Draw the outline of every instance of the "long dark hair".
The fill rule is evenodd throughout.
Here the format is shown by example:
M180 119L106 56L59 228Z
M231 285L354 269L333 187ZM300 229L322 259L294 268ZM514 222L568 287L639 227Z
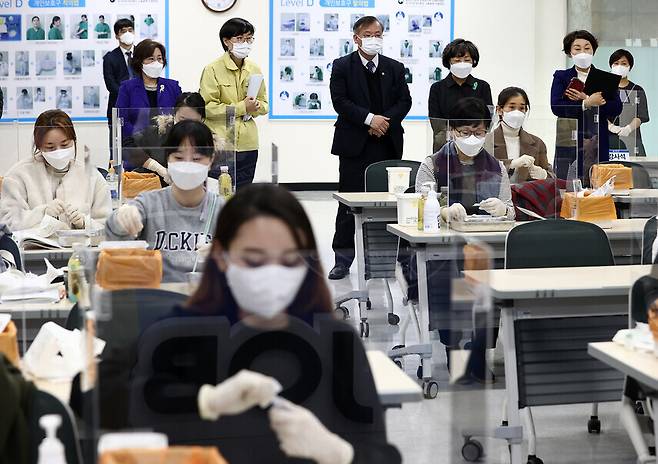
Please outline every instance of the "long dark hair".
M311 323L313 313L326 313L332 311L330 292L323 278L323 272L316 243L310 222L302 206L292 194L283 188L272 184L253 184L243 188L227 202L219 214L211 252L206 264L200 286L188 301L187 308L203 314L224 315L233 322L238 321L237 306L226 280L224 273L220 270L212 256L219 245L224 250L229 250L231 244L236 237L237 232L243 224L259 217L268 217L280 220L288 227L299 250L308 253L307 264L309 271L295 299L288 309L288 313Z

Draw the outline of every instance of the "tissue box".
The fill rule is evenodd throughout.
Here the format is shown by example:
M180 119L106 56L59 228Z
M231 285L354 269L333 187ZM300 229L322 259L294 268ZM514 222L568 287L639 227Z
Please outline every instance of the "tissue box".
M607 221L618 219L617 218L614 202L611 196L599 197L593 197L589 196L581 197L576 197L575 193L568 192L564 194L560 215L560 217L592 222Z
M101 454L99 463L102 464L228 464L215 448L205 447L173 447L165 449L147 450L132 449L108 451Z
M18 367L19 365L19 356L17 338L17 330L13 321L10 321L3 332L0 335L0 352L6 356L8 360Z
M97 266L96 281L98 285L107 290L116 290L128 288L159 288L163 276L162 257L160 251L154 250L132 249L103 249L100 253Z
M633 183L632 168L619 164L596 164L592 166L590 175L592 186L595 189L600 187L611 178L615 176L614 186L616 190L633 189Z

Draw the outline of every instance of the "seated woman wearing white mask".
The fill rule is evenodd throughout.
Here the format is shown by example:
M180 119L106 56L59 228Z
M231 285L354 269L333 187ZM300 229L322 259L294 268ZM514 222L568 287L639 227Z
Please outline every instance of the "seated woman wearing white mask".
M469 97L459 101L450 112L449 125L451 140L432 156L427 157L420 167L416 180L416 191L420 193L422 185L426 182L435 182L437 189L448 186L449 205L442 208L441 215L446 220L464 220L468 214L482 214L482 210L494 217L506 216L511 221L515 216L508 173L503 163L496 159L483 148L487 131L491 122L490 113L486 105L479 98Z
M496 109L500 122L497 128L488 134L485 143L485 150L496 158L501 160L507 169L512 183L521 183L531 180L541 180L555 177L551 166L548 161L546 145L540 138L524 130L523 125L530 107L528 96L523 89L516 87L508 87L499 94Z
M163 282L180 282L186 280L186 273L192 271L197 255L197 249L202 248L212 239L212 233L218 212L224 201L215 194L207 191L205 185L214 155L213 137L211 132L202 122L187 120L174 125L165 143L165 154L172 183L170 187L159 190L144 192L132 201L120 207L107 219L106 234L109 240L130 240L135 239L148 241L150 249L162 250L163 264Z
M95 167L85 166L85 161L77 152L77 137L71 120L67 114L60 110L50 110L41 114L36 120L33 133L34 141L34 151L32 156L16 163L9 171L3 180L0 207L2 219L13 230L22 230L32 228L39 225L46 215L58 220L60 228L79 229L85 228L88 214L91 219L90 228L102 228L106 218L111 212L111 200L106 181Z
M218 373L218 385L205 385L199 390L198 405L200 417L210 421L204 428L214 428L213 435L221 446L222 453L229 462L271 463L298 462L295 458L323 464L376 463L398 463L402 461L397 450L386 442L385 421L362 344L352 328L334 318L330 294L326 284L310 222L299 202L285 189L269 184L255 184L242 189L228 202L220 214L210 253L199 288L184 307L177 310L177 327L191 323L190 318L211 321L219 316L229 321L231 336L221 336L215 351L221 353L235 353L230 361L205 358L210 367ZM229 363L229 377L224 373Z

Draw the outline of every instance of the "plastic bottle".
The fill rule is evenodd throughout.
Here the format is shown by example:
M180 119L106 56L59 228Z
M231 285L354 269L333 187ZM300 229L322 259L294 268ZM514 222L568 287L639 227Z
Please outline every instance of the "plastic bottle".
M424 183L421 187L421 197L418 202L418 220L417 227L418 231L424 231L424 209L430 187L429 183Z
M228 171L228 166L221 166L220 169L221 173L219 177L219 194L227 200L233 195L233 186L232 179Z
M437 192L432 188L428 193L428 197L425 203L423 216L424 214L424 233L439 233L439 224L440 206L437 195Z
M106 177L106 181L111 195L112 207L114 209L116 209L120 206L119 195L118 177L114 169L115 168L111 166Z
M41 427L45 430L46 436L39 446L38 460L38 464L67 464L64 445L62 443L57 437L56 433L58 428L61 424L62 420L60 415L45 415L40 418L39 423Z
M68 283L67 287L68 295L68 299L73 303L78 303L81 299L81 293L86 289L86 280L82 258L82 253L85 247L83 243L73 243L73 252L68 261Z

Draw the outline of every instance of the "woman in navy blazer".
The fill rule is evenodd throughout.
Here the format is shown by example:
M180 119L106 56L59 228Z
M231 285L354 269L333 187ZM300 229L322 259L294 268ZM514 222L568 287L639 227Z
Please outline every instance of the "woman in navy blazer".
M578 144L578 177L587 179L589 167L599 161L607 161L609 157L609 145L607 133L607 120L621 114L622 104L617 92L613 99L606 101L600 91L589 95L574 89L567 89L571 80L575 77L585 83L591 69L593 56L598 46L596 38L587 30L578 30L570 33L563 38L563 51L574 60L574 66L568 69L555 71L551 91L551 103L552 111L558 118L577 120ZM574 150L571 134L575 127L567 121L558 121L558 129L554 164L557 177L566 179L570 164L575 161L576 154ZM594 121L592 108L599 108L598 122ZM598 145L598 159L595 149Z
M165 47L159 43L148 39L139 43L135 48L131 65L137 77L123 82L120 87L116 105L120 110L120 114L123 118L122 136L125 137L142 130L150 125L152 118L160 114L168 114L173 112L173 108L182 91L177 81L160 77L163 69L167 64Z

